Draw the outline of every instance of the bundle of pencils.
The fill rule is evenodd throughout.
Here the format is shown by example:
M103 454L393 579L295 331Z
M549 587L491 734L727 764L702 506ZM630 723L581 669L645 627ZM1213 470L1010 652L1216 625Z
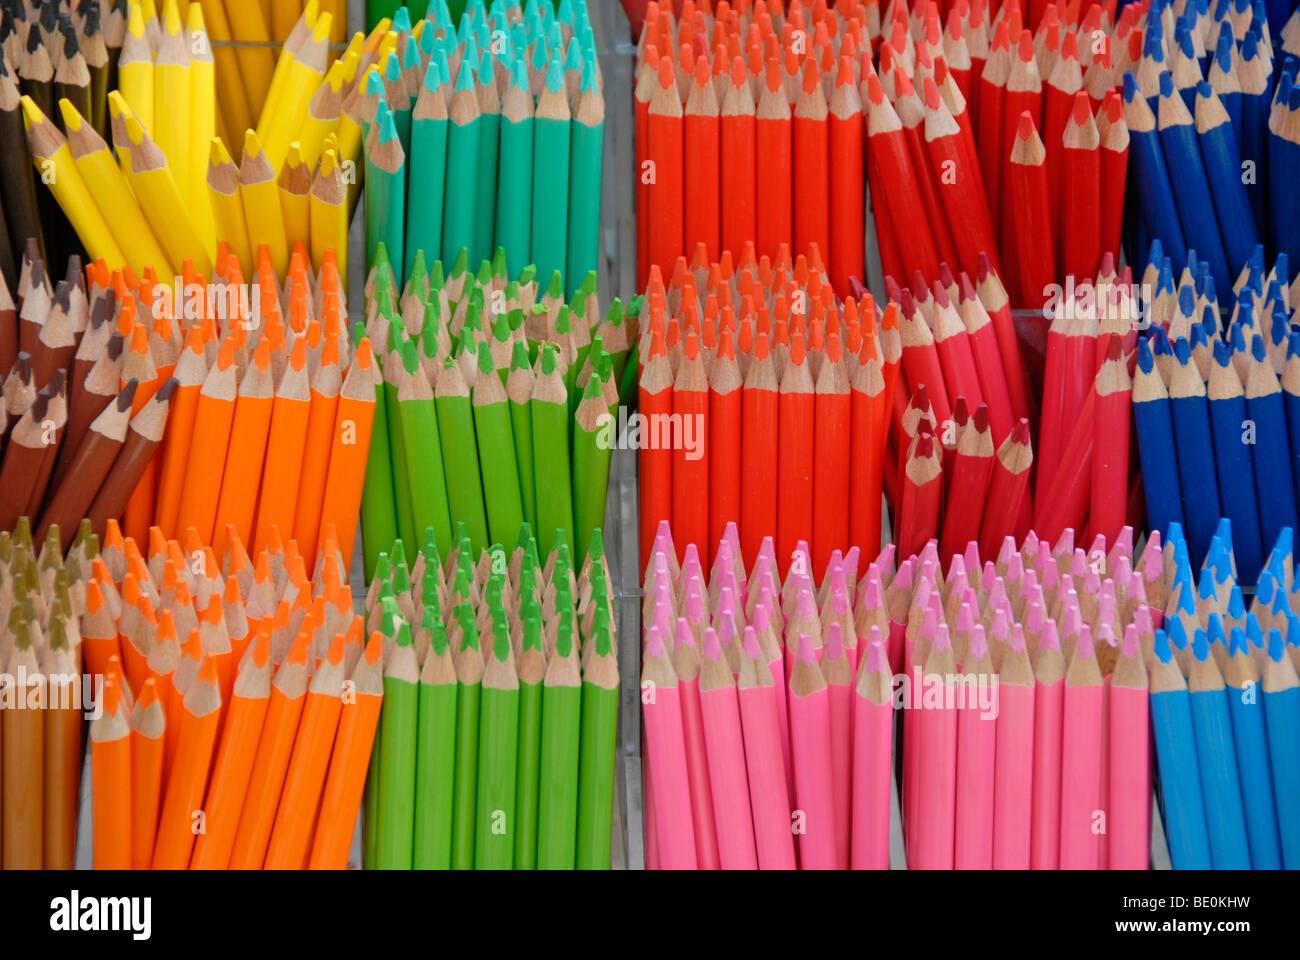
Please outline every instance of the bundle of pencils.
M343 107L355 91L356 71L377 57L383 38L355 36L347 54L326 70L330 13L316 17L314 1L302 15L271 79L271 103L256 126L246 119L217 123L211 49L202 18L210 4L190 3L187 23L182 22L176 0L167 0L163 25L142 23L142 6L133 3L115 88L107 93L107 130L97 128L92 111L75 99L24 95L19 103L31 162L57 205L92 258L103 258L111 270L127 265L139 275L149 266L170 276L182 274L186 259L202 274L210 273L220 243L238 253L246 276L254 270L253 254L263 242L270 246L276 271L283 276L295 244L306 245L318 270L326 250L345 251L349 217L356 200L356 167L363 131ZM0 76L0 103L7 104L4 79ZM267 49L254 48L242 53L270 56ZM233 57L231 47L215 48ZM158 44L156 59L148 43Z
M686 545L681 564L666 522L658 530L645 579L642 658L647 866L651 869L874 869L888 868L894 710L887 620L866 612L881 601L877 587L858 587L859 548L834 553L818 588L807 547L801 543L787 577L778 572L773 538L765 537L747 574L736 524L728 522L708 574L695 544Z
M601 314L593 271L566 303L559 271L541 277L530 264L511 279L502 249L473 274L464 247L448 273L437 259L427 270L423 252L418 251L404 288L397 284L386 245L380 244L367 286L367 329L371 347L382 368L361 512L365 570L373 578L379 553L398 538L416 544L423 530L432 527L440 554L451 554L455 524L463 522L476 554L494 543L512 543L523 520L536 531L541 554L550 555L562 538L579 564L594 529L603 525L610 461L623 429L614 417L621 393L630 393L637 363L628 359L637 338L636 306L627 310L617 298Z
M565 279L565 295L572 297L591 270L597 269L605 106L601 73L585 0L555 5L545 1L472 3L454 20L445 0L434 0L412 29L412 12L405 6L393 13L392 30L397 42L360 74L367 180L367 264L372 263L379 242L385 242L399 280L404 283L419 249L431 260L450 260L465 246L475 264L503 248L511 275L532 264L543 278L558 270Z
M24 518L11 530L0 531L0 869L70 869L74 867L83 740L83 716L91 714L97 694L89 668L83 673L84 641L81 629L98 541L86 524L81 525L65 559L58 528L53 528L41 543L33 543L31 526Z
M1247 608L1234 574L1234 525L1225 517L1213 537L1204 565L1196 572L1178 524L1172 523L1160 574L1162 590L1167 591L1163 624L1147 657L1150 670L1150 713L1159 773L1159 798L1173 866L1177 869L1300 869L1300 814L1293 800L1300 785L1300 637L1300 598L1294 579L1294 530L1283 529L1262 567L1255 595Z
M64 278L52 279L32 239L23 257L16 302L0 278L0 368L6 372L0 427L0 529L10 529L21 515L33 518L40 540L53 527L70 531L86 516L102 536L106 520L121 516L159 447L178 386L170 371L176 360L169 317L151 318L141 307L147 286L136 278L110 272L101 260L82 268L80 257L70 257Z
M1203 562L1220 516L1231 518L1238 577L1244 586L1254 585L1267 544L1275 543L1283 528L1298 529L1297 457L1300 453L1300 335L1291 320L1287 257L1281 254L1269 269L1261 246L1256 248L1232 288L1219 287L1207 262L1196 260L1179 272L1163 251L1163 241L1154 240L1142 284L1145 334L1139 342L1132 389L1133 409L1150 529L1163 531L1176 521L1185 532L1192 564Z
M90 732L93 786L94 866L112 869L258 869L343 868L353 837L383 692L380 636L364 641L362 616L354 614L345 561L331 526L313 560L302 555L295 540L283 543L276 527L254 563L232 529L221 562L190 526L178 542L151 527L146 553L112 523L89 576L81 633L88 673L103 676L103 693Z
M1215 0L1203 6L1151 4L1140 58L1124 80L1124 108L1132 138L1137 240L1130 252L1132 262L1146 262L1151 241L1159 239L1177 275L1194 255L1208 263L1219 291L1227 290L1248 262L1257 243L1265 242L1269 255L1288 254L1293 280L1300 261L1300 229L1295 226L1300 197L1292 172L1300 146L1300 97L1295 56L1300 55L1300 16L1286 3L1279 8L1291 15L1285 25L1278 23L1273 5Z
M367 792L364 854L368 869L608 869L610 865L619 674L610 580L599 529L593 532L585 562L575 571L563 538L543 564L529 524L523 523L509 555L499 541L476 553L461 523L455 548L442 560L433 531L426 529L419 552L408 568L402 541L382 555L367 598L368 624L383 636L385 701Z
M0 134L6 146L0 159L0 271L12 285L16 280L16 269L27 238L34 238L43 255L57 262L80 250L67 221L46 191L35 189L37 174L23 142L19 95L29 95L49 113L58 98L68 97L103 133L107 128L107 91L125 29L124 12L101 0L70 3L6 0L0 4Z

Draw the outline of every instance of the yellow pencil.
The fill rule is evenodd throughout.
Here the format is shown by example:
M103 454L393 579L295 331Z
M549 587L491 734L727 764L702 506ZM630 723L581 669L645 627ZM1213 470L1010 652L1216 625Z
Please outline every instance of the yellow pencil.
M146 36L145 16L139 2L130 2L127 27L118 61L118 89L142 125L149 131L153 129L155 71L153 50Z
M29 150L41 180L48 184L56 200L92 258L103 258L110 270L124 267L127 262L93 196L79 173L66 138L29 96L23 95L20 101ZM7 149L17 149L13 144Z
M199 0L209 39L213 44L213 55L215 62L219 113L227 135L231 138L241 137L244 130L253 126L253 119L234 48L227 45L232 39L229 25L222 0Z
M141 207L169 261L171 268L179 275L186 257L192 259L195 269L203 275L211 274L212 261L194 228L183 198L169 169L166 156L149 136L118 91L113 91L108 95L114 142L119 155L128 154L132 174L129 178Z
M296 139L304 123L311 98L324 79L327 59L329 31L332 19L328 13L317 18L310 34L301 42L286 70L283 84L274 105L263 115L258 130L268 156L277 169L283 161L289 142Z
M327 146L310 192L311 241L310 248L313 270L319 273L326 252L333 249L337 259L339 275L346 287L347 277L347 254L348 218L345 186L335 150Z
M269 8L270 12L271 34L277 42L282 42L287 39L303 10L303 3L299 0L270 0Z
M190 3L187 26L190 44L191 98L188 160L189 173L184 190L192 204L195 224L211 256L215 257L216 241L214 218L207 190L206 181L210 143L217 134L216 124L215 63L200 4Z
M259 136L263 135L262 125L268 116L278 111L290 65L303 41L310 36L318 15L318 0L309 0L304 9L302 14L285 40L276 62L269 90L265 99L258 121Z
M311 235L310 226L310 204L309 195L312 185L312 169L302 158L299 142L295 141L289 145L287 156L279 175L277 183L287 242L291 248L298 242L309 243Z
M324 80L311 98L298 138L304 162L314 169L321 154L322 145L326 137L337 129L341 112L343 93L349 58L354 70L360 54L348 54L346 59L337 60L329 69Z
M210 142L209 159L206 180L215 225L216 241L226 243L229 250L238 260L244 276L251 276L253 271L253 259L241 194L238 169L221 139L215 138Z
M256 44L256 46L241 46L236 48L236 55L252 116L255 120L261 113L268 92L275 63L270 36L265 18L246 0L225 0L227 16L233 39L240 44Z
M155 0L140 0L145 34L152 50L156 51L159 43L161 30L158 18Z
M128 264L138 274L142 274L148 265L160 270L169 262L137 202L125 176L114 160L107 144L67 98L58 101L72 156L82 179L101 212Z
M162 31L155 59L153 127L147 127L155 142L165 155L184 197L191 197L191 181L189 157L190 141L191 81L188 34L181 20L176 0L165 0Z
M245 133L244 151L240 166L241 195L250 245L255 250L262 244L266 244L277 277L285 276L288 265L289 247L278 195L275 170L262 147L255 132L250 130Z

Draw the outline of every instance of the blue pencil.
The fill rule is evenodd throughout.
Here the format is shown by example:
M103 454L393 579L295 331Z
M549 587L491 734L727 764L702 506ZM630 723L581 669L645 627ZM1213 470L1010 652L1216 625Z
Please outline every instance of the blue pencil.
M1146 337L1138 340L1138 361L1133 387L1132 400L1150 529L1166 531L1170 522L1183 522L1181 489L1178 476L1175 440L1168 396L1164 383L1154 368L1154 362Z
M1283 527L1297 528L1297 514L1294 481L1283 398L1276 374L1267 359L1262 337L1257 334L1252 338L1250 358L1247 362L1249 374L1244 383L1248 415L1255 428L1254 443L1251 448L1254 463L1258 506L1264 543L1274 541Z
M1212 203L1206 202L1210 195L1210 188L1197 144L1193 119L1181 98L1175 95L1172 76L1165 72L1160 78L1160 95L1158 117L1159 138L1169 169L1178 173L1170 179L1186 242L1195 249L1209 264L1217 285L1227 290L1232 284Z
M1241 582L1250 586L1256 582L1263 557L1263 541L1258 511L1256 507L1254 466L1249 448L1243 441L1243 423L1248 419L1243 387L1232 363L1229 349L1223 341L1215 340L1208 389L1209 405L1221 506L1231 522L1234 533L1233 546Z
M1225 683L1217 665L1210 655L1207 637L1204 631L1198 628L1193 638L1191 670L1188 679L1189 697L1212 861L1214 869L1250 869L1251 862L1245 824Z
M1242 168L1232 120L1224 102L1219 99L1209 83L1202 81L1197 88L1195 111L1195 125L1206 174L1219 224L1230 275L1233 279L1240 272L1257 245L1258 238L1246 188L1243 184Z
M1185 339L1174 344L1174 356L1169 383L1170 404L1174 429L1188 551L1192 564L1198 566L1205 556L1216 525L1221 514L1215 462L1211 437L1209 408L1205 385L1195 365L1190 362L1190 349Z
M1237 80L1242 92L1242 116L1240 137L1241 159L1253 163L1253 169L1249 171L1247 186L1257 230L1261 236L1267 236L1268 178L1267 160L1268 142L1268 123L1271 88L1270 68L1266 65L1258 31L1254 28L1245 36L1236 66Z
M1233 627L1229 649L1229 658L1224 673L1245 817L1252 866L1256 869L1280 869L1282 865L1263 704L1259 686L1261 675L1257 663L1249 654L1244 633L1240 627Z
M1130 161L1132 165L1144 223L1149 237L1160 239L1165 257L1169 257L1176 270L1181 270L1186 261L1186 249L1178 210L1157 128L1156 118L1148 102L1141 94L1132 71L1125 73L1124 86L1125 116L1130 134Z
M1176 21L1174 42L1171 48L1169 68L1175 87L1189 111L1193 109L1196 95L1196 87L1202 79L1203 74L1189 25L1185 16Z
M1266 724L1283 865L1288 869L1300 869L1300 781L1300 684L1278 629L1270 630L1268 655L1263 668L1261 685Z
M1187 684L1175 661L1167 635L1164 630L1156 630L1151 668L1150 702L1165 825L1173 866L1177 869L1208 869L1212 865Z
M1291 269L1293 276L1300 257L1300 186L1294 176L1287 176L1285 172L1300 169L1300 134L1295 106L1291 105L1297 91L1294 73L1284 70L1279 81L1273 102L1269 124L1269 168L1272 173L1269 179L1270 222L1273 248L1286 252L1292 265Z

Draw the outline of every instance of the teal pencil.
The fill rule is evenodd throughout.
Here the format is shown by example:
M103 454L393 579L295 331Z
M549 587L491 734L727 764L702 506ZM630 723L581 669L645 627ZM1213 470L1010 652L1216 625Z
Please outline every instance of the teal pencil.
M571 114L565 91L562 65L558 57L553 57L547 67L544 88L538 100L534 116L534 149L531 242L532 261L536 264L539 277L550 277L555 270L563 273L565 266L568 209Z
M411 150L406 231L406 251L408 276L416 251L422 250L429 261L441 260L442 225L447 162L448 108L444 91L447 66L445 54L438 55L431 59L412 115Z
M570 146L569 201L567 224L566 289L570 299L589 273L597 269L598 244L602 183L603 131L605 104L602 92L596 82L594 61L587 61L582 65L581 84L572 119Z
M526 71L522 60L515 59L510 81L502 100L500 128L500 161L496 215L496 243L505 250L507 275L515 276L530 260L531 226L531 200L533 157L533 98L528 91Z
M473 66L467 62L462 62L450 106L447 145L447 164L442 231L442 251L445 258L464 247L473 248L474 242L480 138L479 131L480 111Z
M498 152L501 123L501 105L495 79L491 54L485 49L481 56L476 90L480 112L478 127L479 140L477 176L474 202L475 222L471 252L474 262L490 259L495 248L494 239L498 165Z
M387 104L381 101L377 109L376 118L366 142L366 174L365 205L367 270L373 264L379 243L384 242L400 289L403 279L399 272L404 263L405 183L406 157L397 134L395 119Z

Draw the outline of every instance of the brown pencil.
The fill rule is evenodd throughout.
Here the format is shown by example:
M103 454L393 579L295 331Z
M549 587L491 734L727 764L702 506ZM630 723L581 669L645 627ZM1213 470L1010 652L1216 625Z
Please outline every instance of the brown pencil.
M168 379L141 411L132 418L126 442L115 460L111 470L97 494L87 515L91 518L95 532L101 535L109 518L120 516L131 494L162 439L171 397L178 383L174 377Z

